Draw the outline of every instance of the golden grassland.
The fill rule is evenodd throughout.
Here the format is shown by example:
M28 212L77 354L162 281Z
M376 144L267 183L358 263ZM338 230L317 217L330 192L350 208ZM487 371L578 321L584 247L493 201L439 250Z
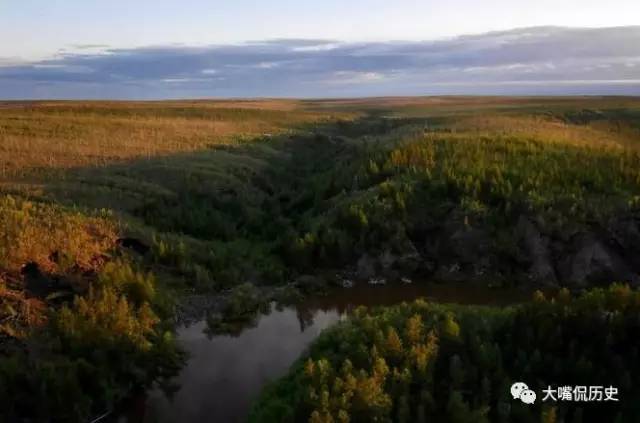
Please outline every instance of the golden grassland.
M240 142L244 139L266 133L273 134L305 124L329 118L330 114L296 109L295 103L266 101L263 108L259 108L256 102L184 103L175 102L159 103L82 103L52 102L17 104L13 107L6 104L0 110L0 175L6 176L25 174L34 169L68 168L82 166L98 166L134 158L148 158L182 152L190 152L218 145L226 145Z
M522 116L493 114L486 114L466 117L452 122L451 128L463 132L474 132L479 136L525 136L543 142L553 142L581 147L594 148L604 147L617 148L640 148L640 140L638 136L638 129L630 126L626 123L605 121L599 121L586 125L577 125L565 122L553 116L543 115Z
M254 100L131 102L7 102L0 104L0 271L15 278L26 263L34 262L45 272L56 275L69 273L72 266L87 271L103 264L95 258L108 253L123 232L132 231L149 240L155 232L129 213L149 200L174 196L185 185L197 187L197 191L216 194L223 186L247 186L247 180L275 156L282 155L269 141L282 133L313 130L316 126L342 120L352 120L369 113L395 118L425 118L435 129L430 137L467 140L493 137L508 148L509 137L545 143L563 144L594 149L634 150L638 145L640 130L637 117L640 98L585 98L415 97L332 100ZM198 250L200 241L182 235L181 241ZM61 255L68 258L62 261L51 259ZM406 160L421 160L417 156Z
M205 149L213 146L235 144L245 139L264 134L273 134L336 117L352 118L368 111L382 110L393 116L445 116L453 113L456 119L464 115L464 120L455 123L454 127L489 132L526 133L541 138L568 140L629 144L637 134L631 127L613 127L611 122L597 122L584 126L571 125L546 116L527 116L527 110L541 107L553 110L574 110L586 107L598 109L619 109L638 106L639 100L624 98L511 98L489 97L442 97L426 98L403 98L301 101L287 100L257 100L136 102L6 102L0 105L0 174L3 178L27 174L33 169L66 168L84 166L99 166L134 158L147 158Z

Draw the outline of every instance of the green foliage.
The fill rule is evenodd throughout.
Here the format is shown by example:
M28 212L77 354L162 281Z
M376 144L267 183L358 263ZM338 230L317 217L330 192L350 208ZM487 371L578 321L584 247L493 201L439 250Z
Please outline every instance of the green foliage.
M0 417L5 421L13 421L18 418L31 418L41 421L81 422L96 414L101 414L117 405L132 389L147 386L154 381L162 381L174 375L182 362L182 354L177 348L171 333L165 330L145 299L153 295L153 277L133 271L129 265L115 262L105 268L99 279L99 286L90 289L86 296L75 298L73 305L63 307L51 315L48 325L31 335L28 348L9 357L0 357Z
M133 302L138 305L152 302L155 294L155 281L152 273L146 273L135 270L131 264L118 260L105 264L98 277L98 283L107 288L111 287L120 292L124 293L128 300Z
M383 132L371 133L366 131L376 126L353 122L350 131L355 140L333 139L310 143L304 137L284 146L291 158L277 164L277 171L265 174L269 191L259 193L271 212L280 213L274 220L284 226L276 237L277 253L291 267L303 273L319 267L337 267L351 263L364 253L378 253L387 250L406 253L409 237L415 243L416 231L432 222L450 221L456 217L468 227L470 221L494 235L496 253L504 259L518 259L518 246L508 229L516 225L519 216L532 216L544 223L543 231L561 234L574 228L606 223L608 217L635 210L632 199L640 195L640 157L635 149L625 149L613 143L558 141L549 133L549 139L498 126L527 121L527 114L503 120L480 136L475 126L465 127L454 134L437 129L425 132L419 124L420 120L398 120ZM234 218L226 225L234 228L259 227L259 222L252 223ZM330 170L325 169L324 158L332 163ZM252 203L249 198L241 204Z
M96 346L113 345L120 343L129 343L137 349L144 350L151 348L151 343L148 337L154 333L154 327L159 321L145 302L137 309L130 305L125 296L121 295L112 287L104 287L98 293L92 288L87 297L76 297L73 309L63 306L54 322L57 330L70 341L90 350ZM71 343L72 348L77 346Z
M234 288L231 294L227 299L221 314L210 315L207 320L209 333L214 334L235 334L240 332L245 328L252 325L260 313L265 313L269 311L270 307L270 298L262 296L258 289L253 285L249 283L244 283Z
M323 333L305 356L282 381L267 389L253 410L250 421L264 422L266 413L277 421L280 416L296 416L297 421L436 421L469 422L505 421L528 422L581 421L582 410L563 403L555 403L553 409L542 405L541 400L531 407L511 401L509 389L514 380L524 380L541 395L542 389L564 383L575 385L607 385L615 381L620 390L619 398L637 398L640 388L619 381L640 376L638 335L640 331L637 315L640 311L640 293L624 285L616 284L606 289L595 289L577 298L567 298L566 291L550 301L537 301L505 309L431 304L423 301L370 311L360 309L347 321ZM638 407L632 400L614 404L623 421L634 421ZM604 421L610 417L610 408L602 404L589 408L589 419Z

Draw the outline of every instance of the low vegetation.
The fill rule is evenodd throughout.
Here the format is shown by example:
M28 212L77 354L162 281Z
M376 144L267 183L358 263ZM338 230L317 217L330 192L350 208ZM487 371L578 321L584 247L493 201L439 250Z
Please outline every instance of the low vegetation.
M92 102L3 103L0 107L0 393L1 417L39 420L80 421L112 409L132 389L168 378L183 359L171 335L175 321L202 318L206 311L212 332L235 332L254 318L274 298L295 299L350 280L413 278L499 285L559 285L580 289L619 280L635 284L640 270L635 258L640 251L640 155L640 102L633 98L554 99L443 98L334 101L192 102L126 103Z

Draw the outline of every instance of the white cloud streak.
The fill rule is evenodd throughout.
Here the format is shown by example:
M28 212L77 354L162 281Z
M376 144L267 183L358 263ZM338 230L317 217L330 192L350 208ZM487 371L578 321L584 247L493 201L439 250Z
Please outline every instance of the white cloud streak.
M541 27L463 36L442 40L415 42L342 43L332 40L304 40L288 39L213 46L163 46L129 49L110 49L103 46L89 46L74 53L61 53L55 58L32 63L17 63L13 60L0 58L0 98L124 98L258 97L262 96L307 97L386 95L465 94L640 94L640 26L597 29L575 29L555 27Z

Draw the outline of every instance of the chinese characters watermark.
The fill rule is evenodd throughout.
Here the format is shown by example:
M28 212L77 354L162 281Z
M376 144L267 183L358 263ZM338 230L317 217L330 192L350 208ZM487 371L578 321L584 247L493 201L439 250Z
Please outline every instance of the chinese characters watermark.
M618 388L613 386L560 386L554 387L549 385L547 388L542 390L542 402L550 401L555 402L615 402L619 401L618 394ZM514 399L519 399L526 404L534 404L536 400L537 396L535 392L529 388L527 384L522 382L516 382L511 387L510 391Z
M542 401L564 402L562 401L584 402L619 401L618 396L618 388L611 386L561 386L555 387L549 386L542 391L544 395Z

